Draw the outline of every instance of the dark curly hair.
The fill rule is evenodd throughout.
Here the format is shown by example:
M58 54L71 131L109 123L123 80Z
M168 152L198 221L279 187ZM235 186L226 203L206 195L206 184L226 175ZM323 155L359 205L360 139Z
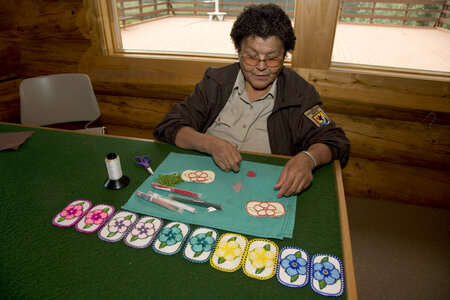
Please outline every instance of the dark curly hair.
M274 4L262 4L260 5L253 5L246 7L236 20L233 25L230 35L237 50L239 53L241 50L241 44L244 39L250 36L256 36L265 39L271 36L278 36L284 45L285 53L290 52L294 49L296 39L292 25L292 24L287 14L278 6Z

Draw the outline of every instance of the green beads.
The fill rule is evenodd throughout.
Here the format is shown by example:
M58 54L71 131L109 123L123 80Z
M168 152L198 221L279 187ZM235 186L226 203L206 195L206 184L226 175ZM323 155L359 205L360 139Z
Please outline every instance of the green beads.
M182 179L180 174L176 173L172 173L168 174L162 174L158 176L156 180L158 183L163 185L172 187L176 185L184 182Z

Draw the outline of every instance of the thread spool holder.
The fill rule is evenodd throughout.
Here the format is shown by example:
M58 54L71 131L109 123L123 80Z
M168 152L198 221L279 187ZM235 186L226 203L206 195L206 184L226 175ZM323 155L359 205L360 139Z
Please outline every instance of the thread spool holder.
M104 186L109 189L113 190L117 190L127 186L129 184L130 180L127 176L123 175L120 179L117 180L113 180L108 178Z

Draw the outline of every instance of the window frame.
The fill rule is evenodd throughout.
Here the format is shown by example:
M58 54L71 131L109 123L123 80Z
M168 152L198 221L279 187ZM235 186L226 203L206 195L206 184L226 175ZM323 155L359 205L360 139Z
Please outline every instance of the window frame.
M336 29L339 15L340 0L297 0L294 15L294 31L297 38L296 46L291 57L291 61L286 61L285 65L301 73L305 70L335 71L350 73L432 80L449 81L449 77L444 74L427 71L352 64L331 62ZM117 47L120 36L116 34L115 28L117 20L112 7L117 2L113 0L84 0L87 20L90 28L89 32L95 55L111 61L120 58L122 62L138 60L144 65L163 65L166 71L186 70L187 66L203 70L208 66L223 66L237 61L237 56L219 55L208 55L192 53L133 52L119 49Z

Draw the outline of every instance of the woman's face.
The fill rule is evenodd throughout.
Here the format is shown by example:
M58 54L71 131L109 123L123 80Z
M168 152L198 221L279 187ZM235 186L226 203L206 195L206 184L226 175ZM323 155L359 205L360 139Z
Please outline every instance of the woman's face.
M244 39L241 44L241 51L239 55L240 66L246 81L246 88L255 91L263 92L268 91L282 69L285 55L285 51L282 41L276 36L271 36L265 39L257 36L251 36Z

